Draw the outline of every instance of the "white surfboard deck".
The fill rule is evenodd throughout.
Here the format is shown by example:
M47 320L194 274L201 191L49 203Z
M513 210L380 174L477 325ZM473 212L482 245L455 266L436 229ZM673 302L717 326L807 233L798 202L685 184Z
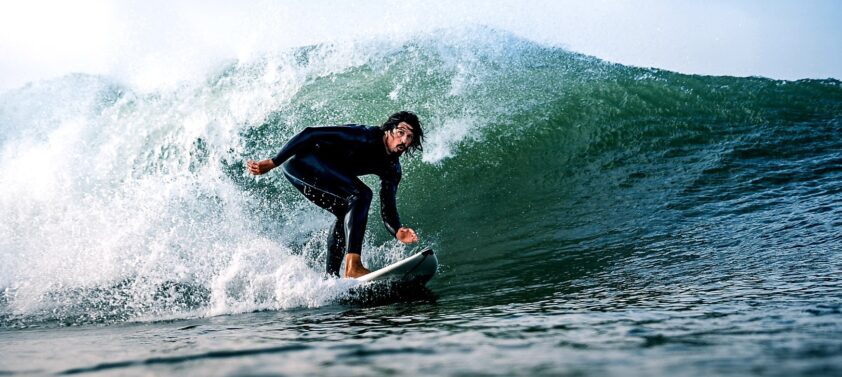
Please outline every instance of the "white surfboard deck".
M428 281L435 275L438 265L437 257L432 249L427 248L413 255L402 260L357 278L358 281L365 282L386 281L400 283L413 283L424 284Z

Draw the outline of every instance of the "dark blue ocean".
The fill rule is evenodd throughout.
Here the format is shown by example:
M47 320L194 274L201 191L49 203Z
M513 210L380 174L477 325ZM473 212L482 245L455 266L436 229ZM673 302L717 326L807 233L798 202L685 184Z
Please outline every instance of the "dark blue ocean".
M165 89L143 92L110 77L77 74L29 84L0 96L0 375L228 375L657 376L842 376L842 83L833 79L796 81L693 75L625 66L524 40L490 28L444 30L406 39L320 44L273 53L252 61L228 61L202 79ZM442 266L424 292L381 292L361 298L356 283L324 276L325 241L332 217L303 198L278 172L256 178L245 172L245 160L269 158L293 135L308 126L354 123L380 125L392 111L413 110L422 118L427 136L423 154L404 159L398 206L403 222L418 231L422 245L404 246L391 239L380 223L378 202L373 203L363 253L365 264L376 269L427 245L435 249ZM363 179L377 190L376 176Z

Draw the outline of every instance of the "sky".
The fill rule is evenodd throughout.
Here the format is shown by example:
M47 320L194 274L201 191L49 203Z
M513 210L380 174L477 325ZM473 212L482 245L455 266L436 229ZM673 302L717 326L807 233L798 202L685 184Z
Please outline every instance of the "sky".
M491 26L543 44L556 46L623 64L697 74L770 77L775 79L842 78L842 1L822 0L788 1L731 0L542 1L374 0L343 2L324 0L298 1L171 1L99 0L53 1L40 0L0 1L0 93L33 81L50 79L77 72L111 76L149 88L203 75L205 70L224 59L250 59L273 50L330 41L416 33L431 29L476 24Z

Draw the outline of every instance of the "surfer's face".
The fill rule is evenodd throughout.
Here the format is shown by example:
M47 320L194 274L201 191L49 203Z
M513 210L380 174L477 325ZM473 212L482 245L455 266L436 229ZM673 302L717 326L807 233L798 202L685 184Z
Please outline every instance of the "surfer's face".
M412 126L405 122L400 122L397 127L391 130L386 133L385 141L387 149L390 154L395 154L393 153L401 154L407 150L407 149L412 143L414 136Z

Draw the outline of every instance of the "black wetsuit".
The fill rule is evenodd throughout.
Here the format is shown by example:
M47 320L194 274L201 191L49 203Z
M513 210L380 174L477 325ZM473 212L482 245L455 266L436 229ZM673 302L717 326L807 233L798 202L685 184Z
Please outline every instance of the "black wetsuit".
M387 230L394 236L401 225L396 206L396 190L402 175L398 154L388 154L384 142L384 132L378 128L359 125L345 125L328 127L309 127L292 138L272 160L276 167L282 164L283 171L288 180L312 202L334 214L337 218L328 239L327 273L337 275L345 253L360 253L373 191L357 177L375 173L381 180L380 196L382 217Z

